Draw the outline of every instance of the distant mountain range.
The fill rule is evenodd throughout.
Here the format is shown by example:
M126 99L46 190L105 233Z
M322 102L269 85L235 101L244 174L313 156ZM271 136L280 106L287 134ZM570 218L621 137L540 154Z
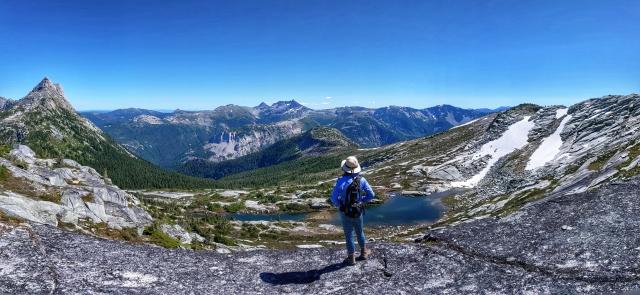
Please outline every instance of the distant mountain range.
M361 107L344 107L320 110L312 110L293 100L277 102L271 105L264 103L254 107L231 105L222 106L210 111L185 111L179 110L169 113L150 110L130 108L106 112L100 111L83 112L82 115L86 117L133 153L149 161L165 167L178 168L192 161L214 163L238 158L259 151L280 141L305 132L319 126L334 128L361 147L375 147L434 134L490 113L504 109L463 109L448 105L443 105L422 109L394 106L373 109Z

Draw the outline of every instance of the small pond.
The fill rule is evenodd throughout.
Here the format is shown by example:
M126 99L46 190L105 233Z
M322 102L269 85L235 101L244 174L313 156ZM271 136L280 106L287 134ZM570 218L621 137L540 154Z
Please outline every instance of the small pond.
M439 200L443 197L448 196L456 193L456 191L446 191L423 196L412 196L396 194L391 196L384 204L367 206L364 217L365 225L384 226L409 225L434 222L442 216L444 209ZM229 215L232 219L243 221L304 221L311 213L293 213L271 214L253 214L238 213ZM328 221L333 224L340 225L341 222L339 213L334 211Z

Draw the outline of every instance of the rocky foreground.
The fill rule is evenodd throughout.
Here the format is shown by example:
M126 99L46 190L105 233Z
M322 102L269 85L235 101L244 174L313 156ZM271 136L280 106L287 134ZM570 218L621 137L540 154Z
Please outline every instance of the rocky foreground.
M247 294L303 293L334 294L354 293L389 294L611 294L630 292L640 288L640 180L636 178L626 183L614 183L594 191L569 195L550 196L541 201L526 206L511 216L500 219L489 217L431 231L417 244L373 244L374 256L368 262L360 262L356 267L346 267L339 264L346 252L341 249L301 249L293 251L274 251L266 250L225 254L201 251L169 250L147 245L134 245L102 239L66 231L47 225L6 223L0 226L0 293L116 293L139 294L155 293L178 294L188 293Z

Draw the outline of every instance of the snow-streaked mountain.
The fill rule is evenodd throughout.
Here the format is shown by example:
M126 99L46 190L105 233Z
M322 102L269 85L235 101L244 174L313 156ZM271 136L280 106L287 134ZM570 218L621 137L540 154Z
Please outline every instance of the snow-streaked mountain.
M640 94L625 95L613 95L584 101L568 107L560 106L543 107L532 105L522 105L498 114L492 114L435 136L391 145L377 149L364 151L361 155L371 181L390 188L420 191L442 190L458 187L472 189L456 198L469 210L458 218L486 215L505 214L546 194L572 194L584 192L614 181L624 180L640 173Z

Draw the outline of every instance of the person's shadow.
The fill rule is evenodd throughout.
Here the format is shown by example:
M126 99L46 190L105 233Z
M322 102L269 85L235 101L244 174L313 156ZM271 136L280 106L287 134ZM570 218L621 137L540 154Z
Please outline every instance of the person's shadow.
M316 281L320 279L321 275L327 273L339 270L347 266L343 263L335 263L320 269L315 269L307 271L296 272L274 273L266 272L260 273L260 278L265 282L274 285L301 284L308 284Z

